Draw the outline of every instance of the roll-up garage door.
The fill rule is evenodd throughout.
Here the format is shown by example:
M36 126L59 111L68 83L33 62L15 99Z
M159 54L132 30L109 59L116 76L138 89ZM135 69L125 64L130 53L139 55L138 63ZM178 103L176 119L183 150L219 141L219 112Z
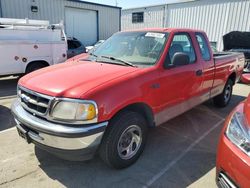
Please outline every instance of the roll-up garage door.
M86 9L72 8L66 7L65 12L66 31L67 37L74 37L81 41L85 46L88 45L93 45L97 40L97 32L98 28L97 23L98 23L97 19L97 11L87 10Z

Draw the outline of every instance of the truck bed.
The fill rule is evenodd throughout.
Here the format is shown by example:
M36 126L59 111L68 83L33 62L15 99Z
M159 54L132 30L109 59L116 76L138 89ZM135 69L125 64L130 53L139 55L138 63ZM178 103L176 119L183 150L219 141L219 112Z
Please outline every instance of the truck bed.
M216 52L218 53L214 53L213 56L213 57L217 59L218 58L229 57L234 56L245 55L243 53L235 52Z
M241 67L244 68L244 66L245 60L244 55L243 53L235 52L218 52L220 53L215 53L213 56L215 64L215 67L219 65L226 64L224 63L228 64L228 63L234 66L237 64L237 65L240 69Z
M243 53L233 52L218 52L220 53L216 53L213 55L215 70L215 78L217 78L214 82L214 86L220 85L222 84L224 79L226 79L223 77L232 71L230 70L236 70L235 73L235 79L236 83L240 78L244 68L245 59Z

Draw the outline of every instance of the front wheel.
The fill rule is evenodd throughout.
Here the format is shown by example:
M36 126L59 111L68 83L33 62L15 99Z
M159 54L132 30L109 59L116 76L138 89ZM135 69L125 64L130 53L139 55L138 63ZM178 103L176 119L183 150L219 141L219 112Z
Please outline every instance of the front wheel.
M231 99L233 88L233 81L230 79L229 79L226 84L222 93L219 95L215 97L214 98L213 100L215 105L219 107L223 107L227 106Z
M101 144L99 153L104 162L110 166L118 169L127 167L133 164L140 156L144 148L146 142L147 134L147 124L145 118L136 112L132 112L124 112L120 114L111 121L111 123L107 129Z
M34 62L30 64L29 64L26 70L26 74L30 73L34 71L38 70L47 66L45 63L39 62Z

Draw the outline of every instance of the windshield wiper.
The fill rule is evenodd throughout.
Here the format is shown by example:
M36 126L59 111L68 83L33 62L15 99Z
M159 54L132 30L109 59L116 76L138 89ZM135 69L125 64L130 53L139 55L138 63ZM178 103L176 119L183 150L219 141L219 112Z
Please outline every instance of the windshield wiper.
M90 55L95 57L98 58L98 56L93 53L89 53Z
M136 66L129 62L118 58L116 58L112 56L101 56L101 58L104 58L109 59L115 61L121 62L122 64L127 65L132 67L136 67Z

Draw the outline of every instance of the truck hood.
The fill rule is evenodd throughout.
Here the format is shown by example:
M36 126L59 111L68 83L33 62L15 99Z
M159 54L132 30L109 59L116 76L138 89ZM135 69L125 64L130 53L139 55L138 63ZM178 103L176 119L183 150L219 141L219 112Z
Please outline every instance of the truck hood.
M243 32L237 31L233 31L229 33L228 33L223 36L223 40L224 50L225 51L233 49L250 49L250 32Z
M73 62L65 63L48 67L34 72L27 75L20 79L19 84L20 85L31 90L44 94L52 96L61 97L76 98L80 98L83 94L92 89L105 83L117 78L133 72L139 69L138 68L110 64L90 62L86 61L82 61L80 62Z

